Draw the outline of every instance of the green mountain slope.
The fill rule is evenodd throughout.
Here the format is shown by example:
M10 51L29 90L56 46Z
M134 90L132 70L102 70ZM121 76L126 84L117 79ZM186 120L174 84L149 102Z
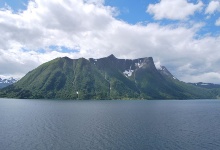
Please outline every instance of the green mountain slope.
M58 58L43 64L35 69L26 74L23 78L16 83L10 86L5 88L0 91L0 97L21 98L35 98L58 99L184 99L207 98L216 98L218 92L214 92L211 90L202 88L187 84L176 79L172 75L165 67L161 70L157 70L151 57L141 58L132 60L130 59L118 59L111 55L107 57L98 59L90 59L88 60L83 58L77 59L71 59L66 57L62 58Z

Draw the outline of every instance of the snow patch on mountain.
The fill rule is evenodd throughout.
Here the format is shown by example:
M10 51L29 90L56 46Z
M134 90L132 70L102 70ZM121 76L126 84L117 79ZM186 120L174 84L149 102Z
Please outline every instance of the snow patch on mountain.
M10 84L11 83L12 84L16 82L17 82L17 80L11 77L12 78L4 79L0 78L0 83L6 83Z
M204 86L205 84L205 86L210 84L206 83L201 83L200 85Z
M122 73L127 77L133 76L132 75L134 71L135 70L128 69L130 70L126 70Z
M161 65L160 61L154 63L157 70L163 70L162 66Z
M8 78L0 77L0 88L2 88L17 82L18 80L13 78L13 77Z
M142 68L144 64L145 63L135 63L135 66L139 68Z

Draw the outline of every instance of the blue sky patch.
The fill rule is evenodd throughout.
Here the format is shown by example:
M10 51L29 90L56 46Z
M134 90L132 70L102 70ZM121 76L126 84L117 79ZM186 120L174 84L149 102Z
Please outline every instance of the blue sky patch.
M11 9L15 12L17 12L21 10L25 10L27 8L28 0L0 0L0 8L4 8L6 5L10 7L11 7Z

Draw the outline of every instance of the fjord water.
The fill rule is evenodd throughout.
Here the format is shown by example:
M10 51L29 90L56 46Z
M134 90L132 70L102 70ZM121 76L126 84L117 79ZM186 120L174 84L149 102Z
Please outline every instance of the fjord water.
M70 150L74 149L81 150L100 150L109 149L116 150L120 149L124 150L151 149L192 149L196 150L207 149L219 149L220 145L220 101L216 100L189 100L177 101L179 100L133 101L114 100L110 101L73 101L51 100L29 100L7 99L0 99L0 149L5 150L22 150L26 149L37 150Z

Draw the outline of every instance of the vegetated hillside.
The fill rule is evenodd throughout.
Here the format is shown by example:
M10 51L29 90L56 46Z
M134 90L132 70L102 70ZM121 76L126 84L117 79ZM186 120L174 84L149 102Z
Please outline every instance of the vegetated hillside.
M130 60L132 59L118 59L113 55L108 56L108 57L97 59L90 58L89 60L83 58L75 59L71 59L67 57L61 58L57 58L42 65L31 71L16 83L0 91L0 97L23 98L30 98L63 99L188 99L211 98L216 98L218 93L211 90L206 89L187 84L176 79L172 75L165 67L161 67L158 71L154 65L153 58L149 57Z

